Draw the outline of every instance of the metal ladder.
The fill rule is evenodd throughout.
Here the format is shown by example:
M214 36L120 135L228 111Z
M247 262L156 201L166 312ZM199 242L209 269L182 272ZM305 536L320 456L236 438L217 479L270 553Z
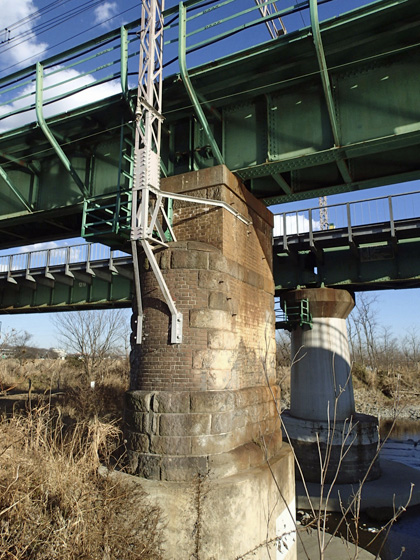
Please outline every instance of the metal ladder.
M312 316L310 312L308 299L303 299L296 305L288 306L286 300L284 303L284 308L277 313L276 314L276 329L283 329L291 331L299 327L303 328L305 325L312 329Z
M131 126L131 137L124 134L126 126L121 128L120 152L118 174L117 191L94 197L88 197L84 199L81 236L90 241L98 241L111 246L121 245L124 241L130 239L132 204L132 189L134 177L134 131Z

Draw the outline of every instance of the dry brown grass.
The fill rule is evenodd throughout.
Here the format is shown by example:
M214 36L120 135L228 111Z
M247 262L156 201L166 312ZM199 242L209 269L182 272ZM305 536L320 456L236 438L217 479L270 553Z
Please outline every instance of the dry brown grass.
M114 424L101 422L96 418L76 424L66 431L60 414L44 407L34 410L28 415L17 415L1 420L0 459L0 559L15 560L157 560L161 558L160 546L159 511L148 504L146 498L140 489L127 488L121 480L98 474L98 468L111 454L118 443L119 431Z
M122 367L116 367L105 373L95 385L94 389L80 380L73 379L71 383L68 383L61 393L59 401L64 413L70 417L77 420L87 420L97 416L103 420L116 422L121 426L124 404L124 397L125 393L128 389L128 372Z
M76 421L91 419L96 416L103 420L120 422L123 414L124 400L124 395L129 386L129 365L127 360L106 360L93 390L90 385L85 379L78 360L20 360L12 358L0 361L0 409L0 413L7 408L8 413L13 405L13 397L16 401L16 407L23 408L42 402L51 402L59 404L64 415Z

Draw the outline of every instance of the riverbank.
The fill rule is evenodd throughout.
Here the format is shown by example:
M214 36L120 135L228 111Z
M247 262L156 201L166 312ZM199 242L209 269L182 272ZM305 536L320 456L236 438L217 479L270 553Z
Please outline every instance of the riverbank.
M356 411L360 413L371 415L376 417L381 421L394 420L392 419L420 421L420 401L417 391L411 394L396 395L393 397L387 397L379 390L372 388L354 388ZM282 410L290 408L290 394L287 389L283 389L281 401L281 406Z
M356 406L356 411L366 414L372 415L377 417L381 420L390 420L395 418L399 419L416 420L420 420L420 404L417 392L410 394L405 393L400 395L398 393L394 396L390 398L384 396L380 391L370 388L358 388L354 390Z

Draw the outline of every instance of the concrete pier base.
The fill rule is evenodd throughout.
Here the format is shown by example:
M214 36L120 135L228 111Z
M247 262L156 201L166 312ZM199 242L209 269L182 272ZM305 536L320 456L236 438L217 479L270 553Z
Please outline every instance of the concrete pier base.
M379 461L373 461L378 447L378 423L376 417L354 413L347 421L317 421L300 419L292 417L289 410L282 414L283 422L287 433L286 438L293 448L300 468L296 468L296 477L302 479L302 473L306 482L321 483L321 477L324 473L328 481L334 480L338 484L356 482L360 480L367 474L367 480L374 480L380 476ZM325 463L324 469L321 469L320 456Z
M293 459L287 444L271 464L271 471L267 466L252 468L242 473L218 479L203 477L197 478L189 482L168 482L138 479L142 487L160 508L164 525L164 560L173 560L199 558L203 560L233 560L239 558L252 558L258 560L292 560L296 558L296 540L294 488L289 484L290 473L293 469Z
M378 445L378 423L375 417L356 414L354 401L347 330L345 320L354 306L352 295L345 290L323 288L294 290L285 294L284 299L288 308L297 308L302 300L308 300L313 325L297 326L292 332L291 409L282 415L289 442L293 447L300 467L295 472L309 482L320 482L322 472L326 477L327 482L334 480L338 483L356 482L364 477L368 471L368 480L377 478L380 474L379 462L375 457Z

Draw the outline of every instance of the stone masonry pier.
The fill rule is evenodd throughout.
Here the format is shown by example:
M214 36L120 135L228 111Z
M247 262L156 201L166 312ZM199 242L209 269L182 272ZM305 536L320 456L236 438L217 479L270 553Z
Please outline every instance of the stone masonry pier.
M169 545L167 558L190 558L192 553L203 559L229 560L256 548L255 558L269 558L277 548L277 558L295 558L293 461L289 447L282 442L279 415L279 390L275 383L275 345L274 284L272 274L272 214L223 166L165 179L162 185L163 190L224 201L251 221L249 226L224 209L174 200L174 228L178 241L154 252L178 310L183 314L183 344L169 344L170 315L147 259L140 257L144 317L142 345L133 345L131 360L131 389L126 398L126 434L131 470L144 480L144 488L159 497L158 501L167 515ZM200 508L200 544L192 536L196 522L197 490L203 483L206 487L206 504L212 504L211 511ZM192 512L187 519L184 511Z

